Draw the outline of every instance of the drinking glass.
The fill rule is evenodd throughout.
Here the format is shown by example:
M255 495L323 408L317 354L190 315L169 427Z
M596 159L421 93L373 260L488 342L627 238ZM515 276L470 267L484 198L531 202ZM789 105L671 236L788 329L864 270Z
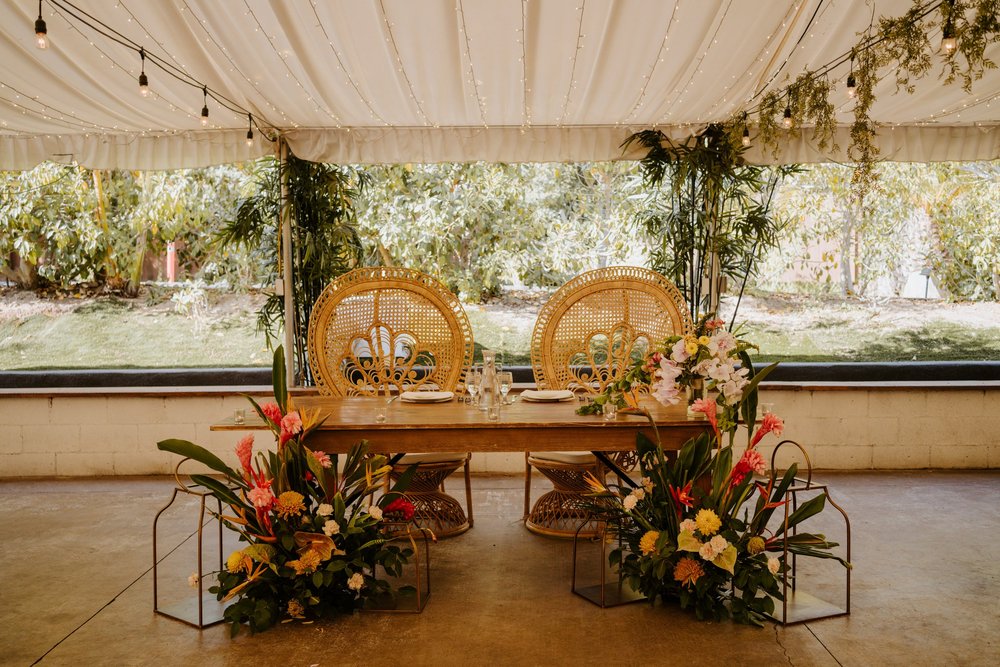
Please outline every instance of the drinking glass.
M388 402L379 401L375 407L374 415L376 423L383 423L387 420Z
M468 373L466 380L466 389L470 404L476 405L476 397L478 393L481 380L481 374L478 367L473 366Z
M508 371L502 371L497 374L501 396L501 402L504 404L509 404L507 397L512 385L512 372Z
M609 398L609 400L603 404L602 409L605 421L611 421L616 419L617 411L617 403L613 398Z
M245 424L245 409L235 409L234 414L234 424Z

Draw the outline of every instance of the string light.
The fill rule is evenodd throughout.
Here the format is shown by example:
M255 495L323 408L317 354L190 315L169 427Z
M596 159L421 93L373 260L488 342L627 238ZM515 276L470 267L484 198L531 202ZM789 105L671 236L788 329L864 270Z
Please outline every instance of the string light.
M253 121L252 114L248 112L248 131L246 135L246 144L248 147L252 147L254 143L254 136L252 127L253 125Z
M35 22L36 47L43 50L48 48L47 27L42 15L42 0L39 0L39 8L38 17Z
M209 121L209 110L207 106L207 86L203 87L204 103L203 107L201 111L201 115L200 122L203 127L207 126Z
M786 129L790 129L793 124L792 112L790 106L790 90L789 90L785 108L783 114L782 124Z
M749 147L751 144L751 139L749 129L747 122L748 115L745 111L743 114L743 131L741 140L743 147Z
M145 53L144 48L140 48L141 68L141 72L138 80L139 82L139 91L142 97L148 97L150 93L148 85L148 78L144 71L145 57Z

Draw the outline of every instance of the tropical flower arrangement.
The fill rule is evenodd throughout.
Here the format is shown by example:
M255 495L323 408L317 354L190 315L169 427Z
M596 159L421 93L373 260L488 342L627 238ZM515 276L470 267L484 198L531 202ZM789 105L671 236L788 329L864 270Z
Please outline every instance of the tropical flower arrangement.
M699 619L732 618L737 622L760 625L782 597L781 578L790 566L780 557L786 545L789 554L838 559L846 568L851 565L830 551L838 545L821 535L790 530L824 509L826 496L822 493L801 504L789 516L787 523L772 521L775 510L783 506L787 489L792 485L798 468L794 464L779 478L756 447L767 434L782 435L784 422L771 412L756 420L758 384L776 365L755 373L747 351L754 346L722 331L718 319L702 318L694 335L668 338L660 349L635 364L617 386L627 404L640 411L636 397L645 381L652 396L665 404L680 401L679 387L701 376L714 391L714 398L695 398L692 408L708 420L708 430L685 444L676 456L668 456L659 443L641 434L636 439L641 478L640 484L609 485L591 476L595 511L605 519L620 545L609 557L626 582L653 602L658 598L677 598L683 608L693 607ZM747 432L747 445L734 466L733 443L741 422ZM598 398L615 400L613 389ZM740 368L732 362L735 356L741 360Z
M310 449L306 444L309 433L321 424L316 414L296 409L286 391L283 353L279 346L274 355L274 401L261 404L247 397L276 440L275 450L254 452L254 435L246 435L234 448L239 467L234 469L206 449L187 441L174 439L158 442L159 448L200 462L223 477L193 474L191 479L221 501L224 508L221 519L227 527L238 532L246 546L230 554L215 586L209 588L221 601L236 600L223 611L234 636L245 623L252 633L264 630L280 620L321 618L360 607L370 597L391 593L389 583L376 577L377 565L397 577L413 553L413 548L397 546L386 528L389 521L409 521L415 508L401 494L413 471L400 476L392 490L372 504L372 494L383 489L391 467L384 456L368 454L364 441L352 447L339 471L337 456Z
M677 404L686 394L691 405L710 391L719 392L717 417L725 429L731 429L736 423L742 398L750 381L752 366L748 353L757 347L724 329L724 321L709 315L699 319L692 333L669 336L657 350L635 363L616 380L607 385L604 392L578 410L579 414L592 414L601 412L604 402L613 401L626 410L639 411L639 395L647 391L663 404Z

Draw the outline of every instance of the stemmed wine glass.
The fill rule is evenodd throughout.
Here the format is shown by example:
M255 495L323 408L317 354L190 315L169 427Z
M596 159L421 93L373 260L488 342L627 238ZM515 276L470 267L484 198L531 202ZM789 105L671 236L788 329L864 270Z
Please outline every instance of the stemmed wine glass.
M481 372L477 366L472 366L469 371L466 378L466 389L469 399L469 403L476 406L476 396L479 390L481 381Z
M508 404L507 397L512 385L512 372L508 371L501 371L497 375L499 386L499 390L501 394L501 403L505 405Z

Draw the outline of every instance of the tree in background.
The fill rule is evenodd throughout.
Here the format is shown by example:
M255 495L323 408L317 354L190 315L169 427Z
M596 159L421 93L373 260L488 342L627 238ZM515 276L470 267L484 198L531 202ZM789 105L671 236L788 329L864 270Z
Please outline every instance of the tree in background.
M238 192L248 178L242 167L230 165L203 169L150 172L91 170L80 167L45 163L30 171L0 174L0 188L4 192L0 207L0 274L19 285L32 288L50 284L66 288L86 282L128 295L136 295L146 255L163 255L168 241L183 242L188 273L216 280L227 278L243 287L254 283L257 277L247 272L245 257L224 255L211 241L211 236L235 206Z
M632 249L630 227L640 181L633 162L527 164L456 163L421 165L390 165L367 168L372 181L359 203L358 221L363 234L375 250L370 261L417 268L442 280L453 291L474 302L499 293L502 284L516 278L529 286L556 286L583 270L623 261Z
M837 165L813 165L788 178L779 191L776 206L792 223L784 237L782 255L769 258L772 276L767 282L771 287L784 288L772 275L791 268L803 271L826 291L834 290L835 276L839 273L839 291L842 296L872 297L881 293L899 294L911 273L929 268L939 289L954 299L996 299L1000 254L1000 164L994 163L934 164L885 163L877 164L878 190L859 205L850 186L851 168Z

